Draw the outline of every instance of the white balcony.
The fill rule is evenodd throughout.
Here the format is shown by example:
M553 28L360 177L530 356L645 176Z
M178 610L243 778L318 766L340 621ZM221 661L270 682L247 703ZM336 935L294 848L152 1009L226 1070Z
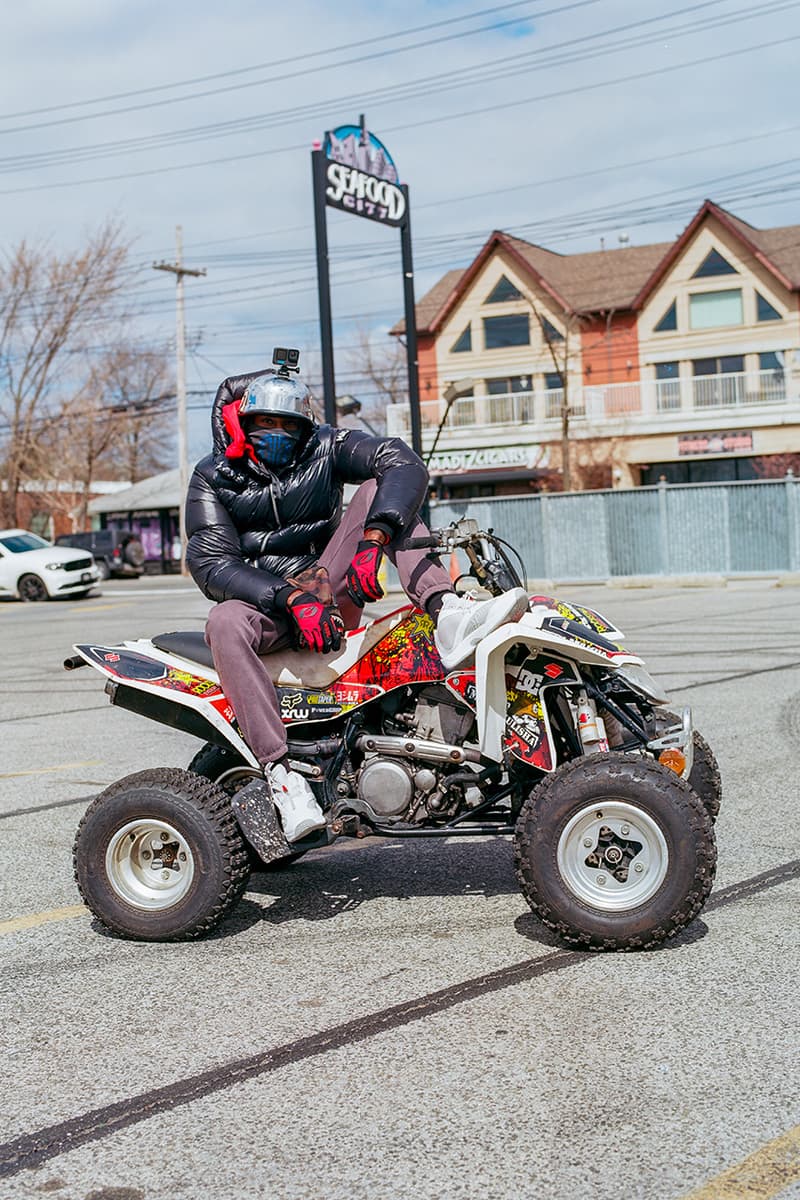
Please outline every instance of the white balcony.
M772 411L798 405L798 395L789 396L784 375L776 370L589 386L569 390L570 423L578 427L608 427L608 432L645 432L638 426L661 424L666 417L672 429L683 420L693 427L712 414L749 413L754 421ZM500 434L524 426L528 437L552 438L560 428L564 398L563 390L513 393L460 398L448 407L444 400L423 402L420 406L423 435L433 436L444 416L443 432L496 429ZM410 417L407 405L392 405L387 408L387 430L390 435L405 436L410 433Z

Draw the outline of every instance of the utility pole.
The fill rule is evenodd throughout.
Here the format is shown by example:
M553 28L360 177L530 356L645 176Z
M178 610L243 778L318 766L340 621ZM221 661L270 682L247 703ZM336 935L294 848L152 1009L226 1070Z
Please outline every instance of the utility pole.
M153 269L170 272L176 275L176 385L178 432L179 477L180 481L179 524L181 551L181 573L186 575L186 540L185 503L188 486L188 445L185 346L184 291L183 276L199 277L207 274L206 269L188 269L183 266L183 247L182 228L179 224L176 228L176 262L172 264L163 262L153 264Z

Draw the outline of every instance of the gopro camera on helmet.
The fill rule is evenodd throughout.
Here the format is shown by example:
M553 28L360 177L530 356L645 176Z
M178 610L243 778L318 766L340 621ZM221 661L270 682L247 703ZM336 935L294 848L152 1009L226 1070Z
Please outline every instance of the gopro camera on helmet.
M289 372L299 373L299 361L300 353L299 349L278 347L273 350L272 362L278 369L278 374L288 378Z

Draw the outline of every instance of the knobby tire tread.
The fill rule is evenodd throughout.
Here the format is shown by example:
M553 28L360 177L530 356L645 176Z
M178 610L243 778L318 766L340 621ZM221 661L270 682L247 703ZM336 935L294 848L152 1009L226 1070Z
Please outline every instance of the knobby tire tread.
M73 873L82 901L90 908L79 879L77 846L84 828L105 801L126 790L150 786L165 790L173 789L199 809L209 819L218 838L223 860L226 883L213 909L202 919L173 935L165 934L161 941L194 940L212 931L243 895L251 870L247 847L230 806L230 797L214 783L192 772L178 768L156 768L134 773L113 783L94 799L79 822L73 850ZM94 916L117 935L130 939L134 934L105 917Z
M552 793L569 785L570 777L585 770L587 762L598 763L610 778L626 773L629 763L652 776L654 787L664 786L664 766L637 755L612 753L579 758L564 764L535 787L523 804L517 824L514 842L515 871L521 891L538 918L567 943L588 951L616 951L645 950L659 945L689 925L706 903L714 882L717 854L711 816L693 789L680 776L674 775L677 792L673 799L680 817L689 824L698 838L701 848L696 865L693 888L688 893L681 908L669 919L643 937L601 937L595 934L579 932L562 920L542 898L532 869L533 829L538 819L537 810L545 807ZM556 846L552 845L553 866L555 866Z

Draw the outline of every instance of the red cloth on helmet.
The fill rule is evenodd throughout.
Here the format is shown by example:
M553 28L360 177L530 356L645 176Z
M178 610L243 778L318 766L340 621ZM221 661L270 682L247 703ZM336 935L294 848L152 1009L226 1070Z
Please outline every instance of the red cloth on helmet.
M225 450L226 457L232 458L241 457L247 454L254 462L258 461L252 446L247 439L239 418L239 409L240 401L236 400L223 407L222 416L225 428L231 439L230 443Z

